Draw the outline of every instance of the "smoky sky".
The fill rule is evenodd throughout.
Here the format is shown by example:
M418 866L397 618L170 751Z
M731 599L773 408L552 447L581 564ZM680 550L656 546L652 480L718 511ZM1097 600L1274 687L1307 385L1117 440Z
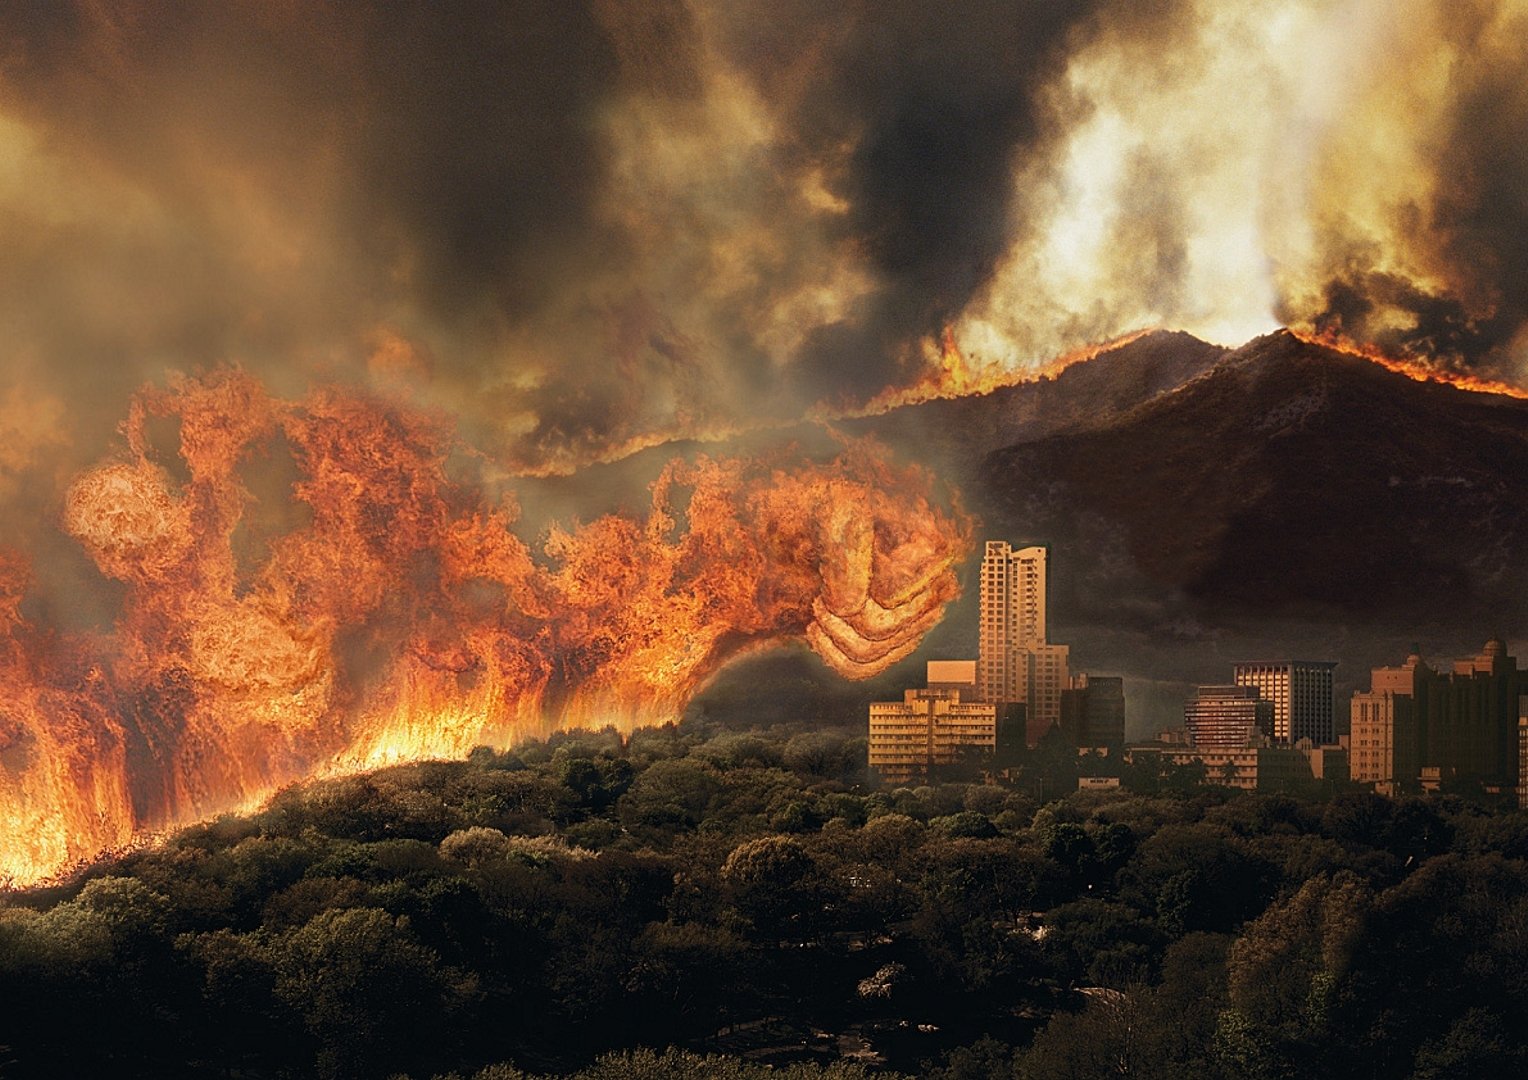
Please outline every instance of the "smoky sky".
M8 498L100 455L132 390L171 371L240 364L286 395L322 380L367 381L443 408L509 472L565 471L657 441L793 419L815 404L854 403L919 376L927 342L974 319L1001 332L984 361L1031 361L1149 324L1213 324L1203 292L1224 277L1207 254L1251 244L1244 263L1269 286L1224 302L1448 365L1517 376L1528 313L1528 97L1513 3L1408 1L1441 28L1421 41L1354 45L1353 80L1295 70L1303 43L1256 37L1289 11L1314 19L1305 33L1328 40L1353 10L1382 25L1383 6L1327 2L907 2L516 0L508 3L276 5L84 1L11 3L0 9L0 341L10 396L0 427L15 435L0 464ZM1424 90L1442 98L1423 133L1403 131L1405 173L1381 156L1367 175L1411 178L1359 205L1348 198L1375 100L1400 114ZM1327 83L1345 86L1320 126L1298 109L1249 150L1247 119ZM1413 86L1439 49L1456 65L1444 89ZM1254 219L1260 236L1214 231L1220 205ZM1283 226L1291 191L1308 190L1305 230ZM1092 267L1061 269L1093 234ZM1237 98L1223 101L1213 75L1227 67ZM1160 100L1172 111L1142 116L1129 103Z
M803 378L827 394L846 384L863 396L896 381L900 342L952 322L1001 257L1015 226L1010 196L1012 162L1041 139L1043 124L1035 95L1061 63L1066 32L1080 24L1091 3L996 2L962 5L957 18L945 6L916 3L826 5L810 3L750 5L728 45L767 98L789 103L784 111L798 145L792 152L807 162L832 160L835 147L850 146L834 185L851 207L845 229L875 267L883 287L870 302L871 316L858 324L827 325L811 344ZM790 58L813 55L815 63L804 74Z
M1066 36L1091 5L1041 2L961 4L958 14L924 3L683 5L516 1L443 5L17 4L0 11L5 109L35 140L34 155L67 174L87 201L100 186L147 207L142 223L29 221L36 241L8 258L8 319L41 360L36 374L72 402L90 392L109 401L162 369L239 361L278 380L357 375L382 324L397 329L427 364L436 392L491 437L505 414L520 413L520 459L678 424L728 420L739 401L786 417L817 400L858 400L906 376L914 342L954 319L1009 243L1011 163L1043 136L1035 91L1062 63ZM610 135L644 146L690 135L725 143L729 133L701 114L705 95L748 97L773 130L748 149L732 191L674 165L655 216L690 222L702 245L724 246L754 231L769 254L746 287L719 294L703 263L677 267L625 205L654 195L625 190ZM784 348L763 349L757 327L784 293L812 282L812 264L851 258L858 266L855 293L839 310L801 321ZM813 216L797 196L808 173L834 209ZM814 234L811 250L774 257L793 228ZM537 374L515 384L528 356Z

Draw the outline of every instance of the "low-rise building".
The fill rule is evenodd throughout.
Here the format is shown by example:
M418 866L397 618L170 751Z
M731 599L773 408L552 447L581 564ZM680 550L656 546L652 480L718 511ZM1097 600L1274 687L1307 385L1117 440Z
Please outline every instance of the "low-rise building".
M1187 702L1184 709L1185 727L1189 741L1196 747L1224 749L1254 746L1272 734L1274 714L1272 703L1262 699L1257 687L1249 685L1213 685L1197 687L1196 695Z
M1346 781L1350 779L1350 758L1348 746L1343 742L1322 746L1315 746L1307 739L1302 739L1296 745L1296 749L1306 760L1312 778L1316 780Z
M1181 767L1200 764L1205 767L1205 782L1249 791L1285 790L1312 777L1306 757L1294 748L1274 746L1216 747L1188 747L1163 744L1141 744L1125 749L1125 763L1132 765L1155 759L1168 766Z
M997 746L997 706L968 699L975 689L975 661L931 661L928 667L928 688L908 689L900 702L876 702L869 705L869 764L887 783L905 783L927 776L934 767L956 765L971 755L990 755Z

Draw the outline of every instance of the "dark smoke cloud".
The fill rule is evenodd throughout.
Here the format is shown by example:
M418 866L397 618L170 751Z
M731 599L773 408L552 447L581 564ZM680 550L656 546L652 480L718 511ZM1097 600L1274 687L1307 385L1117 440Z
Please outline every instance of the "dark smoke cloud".
M1216 325L1204 255L1225 248L1204 221L1210 184L1234 153L1271 153L1261 194L1286 192L1308 173L1317 192L1314 253L1252 252L1245 264L1278 263L1279 289L1251 290L1254 321L1272 296L1282 319L1509 375L1528 314L1528 177L1524 53L1506 2L1420 3L1447 33L1382 57L1357 51L1366 95L1403 102L1429 47L1452 50L1457 65L1437 130L1413 140L1424 161L1414 192L1380 201L1386 221L1354 220L1343 198L1355 178L1329 161L1353 133L1340 122L1308 135L1299 124L1243 139L1249 121L1310 79L1289 65L1300 39L1269 47L1255 33L1284 13L1342 13L1322 0L1208 5L1181 0L974 0L954 6L914 2L519 0L510 3L281 5L77 0L0 7L0 324L7 372L47 414L69 418L67 437L0 416L22 439L0 462L0 488L56 491L56 476L27 480L41 465L66 472L100 456L130 389L165 372L238 361L289 396L316 379L366 380L409 391L458 415L466 436L511 470L565 470L654 441L798 416L815 402L861 401L921 373L925 341L978 315L998 328L995 362L1032 361L1154 321ZM1110 109L1135 125L1099 223L1097 266L1058 275L1045 246L1087 172L1064 175L1070 136ZM1217 66L1239 50L1234 100L1220 99ZM1171 106L1144 131L1131 100ZM1385 22L1377 5L1348 8Z
M1012 215L1012 167L1046 135L1039 93L1065 62L1065 38L1096 5L1084 2L980 2L961 5L959 12L919 2L820 4L800 0L790 3L746 4L731 9L726 42L730 54L769 99L780 103L793 137L792 158L824 168L850 209L844 230L877 270L880 286L854 318L820 328L810 342L798 375L810 394L831 394L834 389L865 397L905 377L906 344L953 321L991 274L1018 226Z
M1035 94L1063 63L1065 36L1091 3L967 3L956 13L922 3L688 5L604 0L433 5L8 4L0 13L5 114L35 141L31 159L65 174L77 204L107 195L132 209L128 216L82 213L63 231L41 211L13 224L11 254L0 259L4 319L73 410L95 396L102 427L131 387L162 372L238 360L291 393L310 377L362 377L379 334L397 333L428 363L429 393L515 465L565 465L653 434L692 432L763 414L790 417L818 399L861 399L906 376L918 341L955 319L1010 242L1011 165L1044 136ZM666 162L667 144L716 143L719 165ZM769 130L749 141L726 130L734 105ZM814 291L846 293L826 312L789 306Z

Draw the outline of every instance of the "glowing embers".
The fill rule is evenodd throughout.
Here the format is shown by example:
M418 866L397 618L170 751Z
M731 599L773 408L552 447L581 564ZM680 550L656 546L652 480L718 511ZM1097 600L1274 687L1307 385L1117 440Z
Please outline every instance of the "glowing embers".
M447 475L444 462L457 443L444 418L353 393L324 389L296 402L273 399L248 375L225 371L140 395L127 418L123 452L73 481L62 522L103 573L126 584L112 631L64 636L23 619L26 566L11 559L0 594L0 828L0 882L34 882L154 830L257 802L282 784L305 777L443 755L574 725L630 727L676 719L695 692L729 659L753 649L804 639L845 677L868 677L910 652L958 591L951 567L970 546L965 520L935 503L928 473L896 464L875 444L846 442L830 461L811 460L789 449L762 458L674 460L655 481L646 511L552 531L540 561L512 530L518 511ZM292 466L286 530L250 541L251 477L279 444ZM145 431L151 418L178 427L178 445L155 451Z

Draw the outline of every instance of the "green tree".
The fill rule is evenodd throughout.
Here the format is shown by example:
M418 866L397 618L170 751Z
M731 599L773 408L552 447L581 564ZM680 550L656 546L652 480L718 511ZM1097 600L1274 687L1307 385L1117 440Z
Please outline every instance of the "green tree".
M474 978L439 964L434 953L417 943L406 920L371 908L326 911L301 928L275 939L271 945L277 998L299 1015L311 1039L314 1073L327 1078L375 1075L386 1069L417 1067L449 1053L449 1022L473 1003L478 989Z

